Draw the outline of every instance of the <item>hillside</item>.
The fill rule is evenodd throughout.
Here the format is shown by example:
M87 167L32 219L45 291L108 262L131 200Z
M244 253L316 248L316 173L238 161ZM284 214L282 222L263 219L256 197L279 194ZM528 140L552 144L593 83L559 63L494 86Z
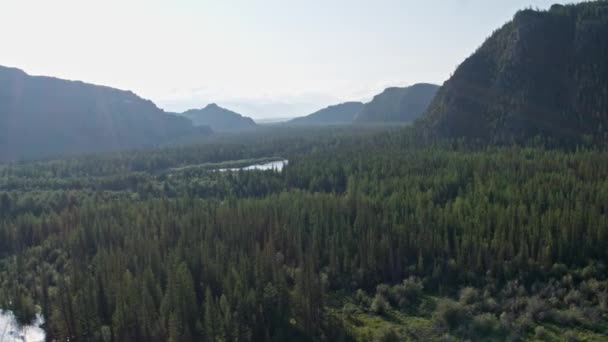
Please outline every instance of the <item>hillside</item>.
M412 86L403 88L394 87L386 89L380 94L375 96L371 102L367 103L355 119L356 123L407 122L411 122L419 118L424 112L435 95L438 88L438 86L431 84L416 84Z
M329 106L316 112L306 116L293 119L286 123L290 125L327 125L350 124L352 123L356 115L361 111L364 106L364 104L360 102L347 102L341 104Z
M495 32L474 54L464 61L440 90L425 115L424 125L441 136L479 138L505 142L539 136L550 137L561 141L578 140L584 135L605 139L608 117L608 2L598 1L565 6L555 5L548 11L523 10L517 13L511 21Z
M91 152L104 151L151 146L182 136L193 134L195 130L190 120L166 113L149 101L141 98L131 92L74 81L63 80L49 77L31 76L18 69L0 67L0 161L7 161ZM204 133L205 129L197 129Z
M223 131L240 130L255 127L255 122L250 118L221 107L216 104L210 104L205 107L206 108L189 110L181 114L190 119L197 126L202 126L200 125L208 126L217 131Z

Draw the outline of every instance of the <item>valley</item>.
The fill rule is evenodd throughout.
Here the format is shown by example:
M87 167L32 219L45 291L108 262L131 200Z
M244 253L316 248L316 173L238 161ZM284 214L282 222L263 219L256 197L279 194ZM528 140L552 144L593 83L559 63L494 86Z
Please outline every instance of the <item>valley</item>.
M73 36L55 33L52 52L22 54L23 65L49 65L66 79L31 75L17 68L0 67L0 342L84 341L107 342L156 341L184 342L253 341L608 341L608 0L520 8L473 49L462 37L498 20L518 2L489 4L471 0L467 4L390 2L375 3L353 2L345 7L313 2L296 5L157 3L110 3L112 23L100 25L66 54L54 46ZM94 55L95 68L81 74L132 86L174 107L165 109L131 91L67 79L73 63L78 69L92 60L86 53L99 45L112 54ZM259 118L261 109L306 108L308 114L271 124ZM53 18L53 23L28 34L22 25L14 36L32 40L72 20ZM22 53L7 38L7 61ZM466 51L467 56L450 74L445 67ZM293 117L293 113L273 112L268 117ZM0 12L0 29L12 17ZM101 37L113 37L119 49ZM139 40L120 43L125 35Z

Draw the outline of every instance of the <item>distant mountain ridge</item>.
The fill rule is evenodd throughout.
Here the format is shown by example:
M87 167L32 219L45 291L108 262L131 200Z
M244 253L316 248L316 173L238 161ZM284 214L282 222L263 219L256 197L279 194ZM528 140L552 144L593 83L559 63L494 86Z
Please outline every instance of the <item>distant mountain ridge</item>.
M247 129L257 126L253 119L242 115L230 110L221 107L214 103L212 103L201 109L195 109L189 110L181 114L185 117L189 118L196 126L208 126L217 131L226 131Z
M549 11L524 10L517 13L512 20L493 33L477 51L463 62L440 90L428 110L421 124L432 132L444 137L462 137L498 141L523 140L538 136L550 137L559 141L577 140L584 136L606 140L608 136L608 1L596 1L563 6L554 4Z
M6 161L90 152L95 152L152 146L186 135L210 133L208 128L194 128L191 122L185 118L166 113L149 100L145 100L130 92L107 87L43 76L31 76L16 68L0 67L0 161Z
M364 104L360 102L347 102L345 103L330 106L308 115L307 116L295 118L286 122L286 124L293 125L328 125L351 124L357 114L361 111L364 106Z
M285 124L292 125L327 125L350 124L395 123L403 123L412 122L422 116L439 88L436 84L420 83L411 86L402 88L396 87L387 88L381 93L375 96L369 103L353 102L348 102L327 107L304 117L295 118L286 122Z
M382 122L386 123L393 122L412 122L422 116L439 88L436 84L419 83L408 87L401 88L395 87L385 89L383 92L375 96L372 101L366 104L354 119L355 123L375 123Z

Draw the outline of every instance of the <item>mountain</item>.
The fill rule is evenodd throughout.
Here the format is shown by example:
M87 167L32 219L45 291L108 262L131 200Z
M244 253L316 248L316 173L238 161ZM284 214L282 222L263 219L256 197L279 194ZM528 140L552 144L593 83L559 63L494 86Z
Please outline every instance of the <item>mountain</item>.
M0 67L0 161L9 161L88 152L94 152L151 146L179 137L197 133L209 133L208 129L202 128L195 129L190 121L185 118L166 113L157 107L150 101L143 99L131 92L74 81L69 81L55 78L29 75L23 71L15 68Z
M517 13L512 20L493 33L477 51L460 65L452 76L443 86L427 111L422 124L440 136L511 141L538 136L549 137L558 141L577 140L586 135L592 138L607 137L608 119L608 1L597 1L564 6L555 4L549 11L524 10Z
M352 123L356 115L361 111L364 106L364 104L360 102L348 102L336 105L333 105L306 116L293 119L287 122L288 125L327 125L350 124Z
M256 125L254 121L250 118L221 107L216 104L210 104L205 107L206 108L189 110L181 114L190 119L196 126L204 125L208 126L217 131L229 131L240 130L255 127Z
M366 104L359 114L355 117L355 122L360 123L387 122L412 122L422 115L437 92L438 86L431 84L416 84L409 87L400 88L395 87L386 89L380 94L375 96L372 101Z

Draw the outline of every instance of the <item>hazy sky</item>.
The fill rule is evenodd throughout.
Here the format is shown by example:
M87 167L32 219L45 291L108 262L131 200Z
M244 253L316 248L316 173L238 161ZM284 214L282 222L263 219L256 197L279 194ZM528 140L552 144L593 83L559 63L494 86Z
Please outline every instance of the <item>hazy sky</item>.
M387 86L404 86L419 82L443 83L460 62L474 51L493 31L511 18L517 9L532 7L547 8L556 1L536 0L254 0L0 0L0 65L18 67L33 75L47 75L128 89L170 111L180 111L214 102L256 118L297 116L333 103L351 100L367 100Z

